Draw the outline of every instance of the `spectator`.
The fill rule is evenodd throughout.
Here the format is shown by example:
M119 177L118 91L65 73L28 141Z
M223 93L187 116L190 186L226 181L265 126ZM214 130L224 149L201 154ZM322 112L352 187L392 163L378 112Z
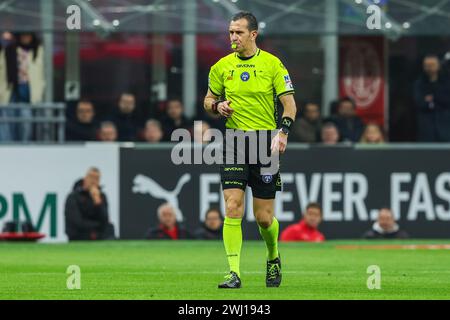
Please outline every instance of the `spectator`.
M118 141L136 141L137 137L138 129L141 125L138 119L136 107L136 99L134 95L127 92L123 92L120 96L118 104L118 108L115 110L111 119L116 126L118 133Z
M0 44L0 105L4 105L8 104L10 100L11 90L11 86L8 81L7 65L6 62L5 50L2 45L3 40ZM11 141L11 132L9 123L0 123L0 141ZM9 110L2 110L0 107L0 118L7 117Z
M222 234L223 218L221 213L218 209L210 208L206 213L204 222L202 226L195 231L195 238L203 240L222 240Z
M209 131L211 128L209 124L207 122L203 121L195 121L194 124L194 137L193 137L195 142L203 144L203 143L207 143L211 141L211 135Z
M8 73L6 52L7 44L10 40L5 39L6 34L13 35L5 32L2 36L0 43L0 104L4 105L10 102L12 88L12 84L10 80L11 75Z
M441 68L439 58L434 55L427 55L423 61L423 73L420 78L416 80L414 87L414 99L418 110L417 114L418 126L418 140L421 142L450 142L450 78L441 72Z
M5 54L6 58L8 86L11 91L8 94L12 103L23 103L36 104L42 102L44 95L45 84L44 67L44 49L35 33L23 32L16 35L16 42L12 41L12 35L9 33L2 34L4 38L7 34L9 44L5 49ZM32 123L11 123L9 126L9 136L10 140L21 141L31 141L33 128ZM9 110L8 116L13 116L17 118L31 118L33 114L31 109L26 108L18 110Z
M95 111L92 102L85 100L81 100L78 104L76 110L76 119L71 121L69 120L66 125L66 141L93 141L97 140L96 138L97 126L94 120L95 115Z
M325 239L324 235L318 231L318 227L322 219L322 211L321 206L317 203L310 203L307 207L302 219L299 223L288 226L281 234L281 241L298 241L319 242L323 242Z
M106 195L102 192L100 184L100 171L96 168L90 168L83 179L76 182L66 201L65 208L65 217L66 233L71 241L74 240L109 240L114 239L114 226L109 222L108 211L108 207Z
M346 97L340 100L338 108L338 114L330 119L332 121L336 124L342 140L344 141L357 142L360 140L361 135L364 128L364 125L360 118L355 114L356 106L354 101L350 97Z
M149 119L146 123L144 131L144 141L146 142L153 143L157 143L161 141L163 137L163 132L161 127L161 123L157 120L153 119Z
M150 228L147 234L146 239L162 239L169 240L190 239L191 237L188 231L180 224L176 220L176 215L175 210L169 203L165 203L158 207L157 212L159 223L158 227L154 228Z
M373 123L369 123L365 128L360 140L360 143L373 144L380 144L385 142L383 133L381 129L377 124Z
M319 141L320 137L321 124L320 109L318 105L314 103L307 103L305 106L303 116L293 124L293 128L291 129L290 138L291 140L296 142L311 143L315 143Z
M327 122L321 129L321 142L325 145L335 145L340 142L339 141L340 139L339 132L335 124L331 122Z
M117 141L117 131L116 127L114 123L109 121L106 121L101 123L99 133L99 140L105 142L112 142Z
M392 211L388 208L381 208L379 212L377 220L373 225L372 228L363 235L363 238L368 239L404 239L409 238L408 234L404 231L400 229L394 218Z
M329 104L330 115L333 116L337 115L338 111L338 109L340 101L339 99L335 100L332 100Z
M179 99L172 99L167 102L166 115L162 121L162 125L164 132L164 141L171 141L171 135L173 131L180 128L185 129L192 130L192 123L187 118L184 114L184 107Z

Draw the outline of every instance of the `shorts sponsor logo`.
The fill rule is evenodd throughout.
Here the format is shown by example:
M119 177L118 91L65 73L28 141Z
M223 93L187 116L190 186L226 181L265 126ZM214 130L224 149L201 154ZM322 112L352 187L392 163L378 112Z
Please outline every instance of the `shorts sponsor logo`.
M276 185L277 187L281 187L282 186L281 179L281 175L278 175L278 180L277 178Z
M224 184L227 185L237 185L242 186L243 184L242 182L238 181L225 181Z
M241 80L245 82L249 80L250 76L251 75L247 72L243 72L240 77L241 77Z
M272 175L262 175L262 179L264 183L269 184L267 183L271 183L273 178Z
M229 171L243 171L243 168L241 167L226 167L228 168L224 168L224 171L228 172Z

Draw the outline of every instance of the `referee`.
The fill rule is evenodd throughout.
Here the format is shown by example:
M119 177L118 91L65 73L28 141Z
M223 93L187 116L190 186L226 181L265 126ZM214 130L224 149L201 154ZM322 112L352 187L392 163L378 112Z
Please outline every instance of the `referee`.
M220 59L210 70L208 91L204 101L204 109L211 113L217 113L226 118L226 129L235 132L255 132L258 136L268 133L270 149L267 153L283 153L286 148L289 131L296 114L293 86L287 70L277 57L258 48L256 44L258 33L258 22L254 15L248 12L240 12L232 17L229 28L231 47L234 52ZM274 202L276 191L281 191L281 181L279 171L272 175L261 174L261 164L258 158L258 163L230 164L226 160L220 167L221 181L226 207L226 213L223 229L223 239L230 270L223 282L219 284L219 288L241 288L240 269L240 260L242 241L242 233L241 224L244 212L245 189L247 185L252 188L253 200L253 209L260 233L266 244L267 249L266 274L266 287L278 287L282 281L281 264L278 246L279 223L274 216ZM272 140L270 133L278 127L276 101L279 97L284 109L280 128ZM241 149L234 147L234 161ZM224 148L231 142L224 140ZM248 149L245 156L249 158Z

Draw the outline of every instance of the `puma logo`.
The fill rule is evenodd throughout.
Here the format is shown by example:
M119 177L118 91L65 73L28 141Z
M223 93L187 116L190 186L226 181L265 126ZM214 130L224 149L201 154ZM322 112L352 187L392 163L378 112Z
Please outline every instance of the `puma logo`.
M186 173L178 181L174 190L170 191L163 188L156 182L151 178L141 174L136 175L136 176L133 180L134 184L132 190L133 193L148 194L154 198L163 200L171 205L175 210L177 218L177 221L182 222L183 218L182 212L179 207L178 197L180 193L182 188L186 183L190 181L191 177L190 173Z

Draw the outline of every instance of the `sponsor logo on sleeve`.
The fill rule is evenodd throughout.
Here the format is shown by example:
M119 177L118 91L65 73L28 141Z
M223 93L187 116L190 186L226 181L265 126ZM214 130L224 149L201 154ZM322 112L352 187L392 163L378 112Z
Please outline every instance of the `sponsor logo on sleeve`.
M293 85L289 75L285 75L284 77L285 87L286 90L293 90Z

